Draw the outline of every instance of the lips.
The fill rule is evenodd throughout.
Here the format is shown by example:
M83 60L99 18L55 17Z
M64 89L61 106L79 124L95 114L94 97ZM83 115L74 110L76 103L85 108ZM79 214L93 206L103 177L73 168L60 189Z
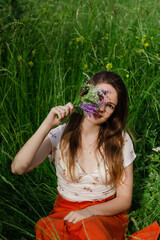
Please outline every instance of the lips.
M94 117L97 119L99 119L103 116L99 115L94 114Z

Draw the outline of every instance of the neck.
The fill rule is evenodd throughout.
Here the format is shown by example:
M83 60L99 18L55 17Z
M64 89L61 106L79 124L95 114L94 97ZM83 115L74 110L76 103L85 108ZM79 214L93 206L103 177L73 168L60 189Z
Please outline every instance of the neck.
M92 136L90 135L95 136L95 135L97 136L99 132L100 126L98 125L92 124L89 120L88 122L87 118L84 118L82 123L81 124L82 134L87 137L88 136Z

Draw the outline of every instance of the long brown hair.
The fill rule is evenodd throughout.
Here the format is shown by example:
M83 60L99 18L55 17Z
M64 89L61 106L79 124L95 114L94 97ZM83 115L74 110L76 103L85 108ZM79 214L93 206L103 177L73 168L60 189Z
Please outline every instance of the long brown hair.
M106 83L112 85L116 89L118 96L118 103L113 113L109 119L100 126L99 134L97 141L98 141L97 150L99 151L103 158L105 166L107 166L109 170L110 176L110 180L106 180L106 184L112 184L116 186L122 179L123 171L123 162L122 149L124 141L123 140L123 132L125 127L128 110L128 94L125 85L120 77L116 73L106 71L102 71L94 75L87 83L97 86L95 85L102 83ZM75 181L74 173L75 163L75 158L78 149L81 144L81 124L84 116L77 113L73 113L70 117L62 137L60 147L61 147L62 155L63 157L63 152L64 146L68 146L69 161L68 162L68 169L72 180ZM87 90L81 89L81 96L87 93ZM100 149L103 147L103 155Z

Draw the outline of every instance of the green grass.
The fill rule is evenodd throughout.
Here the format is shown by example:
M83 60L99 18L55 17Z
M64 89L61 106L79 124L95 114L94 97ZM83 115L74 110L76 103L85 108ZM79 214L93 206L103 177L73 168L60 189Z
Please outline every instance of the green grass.
M130 214L130 222L128 234L143 228L155 221L160 221L160 182L159 178L160 168L159 160L160 154L153 151L153 147L160 146L160 83L159 70L160 56L160 37L159 18L160 4L158 0L152 1L120 1L88 0L84 1L64 0L50 1L34 0L21 0L13 1L9 0L0 3L0 25L1 29L0 40L0 71L1 75L0 98L0 131L1 135L0 176L0 190L1 194L0 205L0 238L13 240L34 239L34 226L38 219L47 215L52 209L52 205L56 197L56 180L54 166L48 160L31 172L22 176L15 176L11 174L10 167L12 160L17 152L38 127L53 106L66 103L74 100L81 83L98 71L105 70L108 63L112 63L111 70L120 75L127 86L130 98L130 103L128 123L136 138L136 150L137 156L134 166L134 187L133 202Z

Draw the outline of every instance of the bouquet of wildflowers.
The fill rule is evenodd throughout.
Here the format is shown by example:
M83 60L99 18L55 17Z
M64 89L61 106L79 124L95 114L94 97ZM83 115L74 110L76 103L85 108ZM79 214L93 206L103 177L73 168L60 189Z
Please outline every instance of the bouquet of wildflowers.
M83 94L82 92L82 96L80 96L75 100L73 104L75 108L75 112L82 114L84 110L91 118L91 114L93 114L97 116L101 116L100 115L98 112L99 107L103 105L104 101L104 96L106 95L107 91L105 90L99 90L98 87L96 87L90 84L87 84L84 86L85 92L87 88L88 93L87 94L83 96Z

